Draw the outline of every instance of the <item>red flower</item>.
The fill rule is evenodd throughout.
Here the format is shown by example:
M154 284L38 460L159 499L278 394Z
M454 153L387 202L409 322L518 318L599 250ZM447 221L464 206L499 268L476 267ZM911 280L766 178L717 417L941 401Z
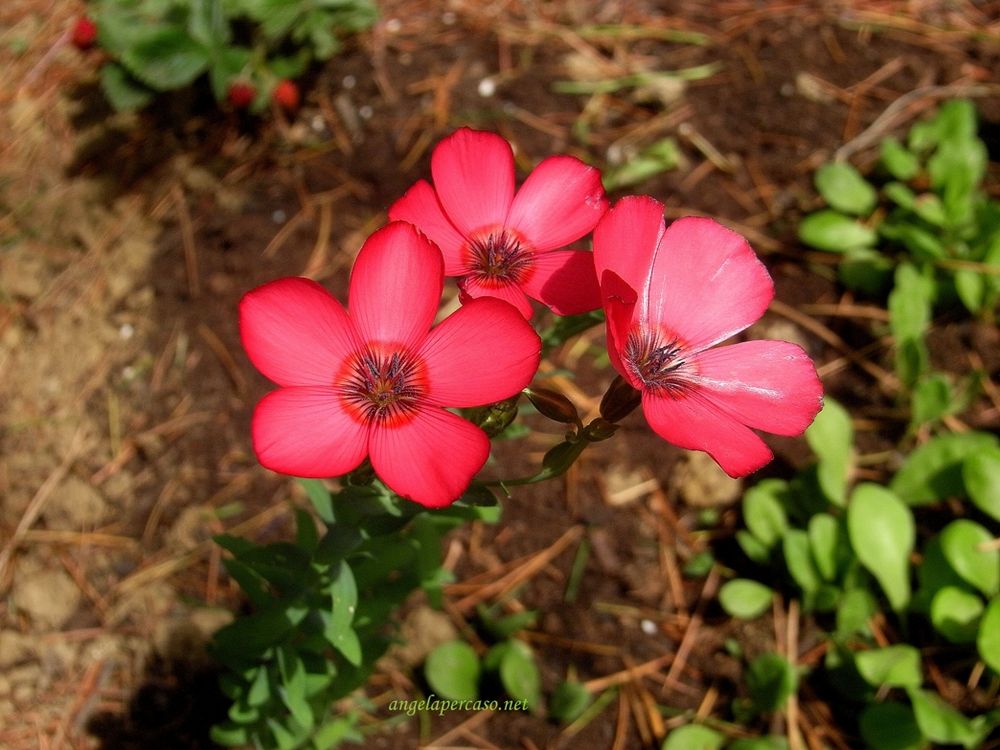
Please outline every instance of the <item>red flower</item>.
M813 364L801 347L784 341L750 341L711 348L760 319L775 294L770 276L744 238L709 219L683 218L665 227L662 205L648 197L626 197L614 206L594 230L594 255L606 312L609 353L615 369L642 393L643 412L658 435L680 447L708 452L730 476L743 476L762 467L774 456L754 430L796 436L810 424L822 405L822 387Z
M265 396L255 410L252 426L253 447L262 465L278 472L305 477L337 476L352 471L368 456L377 475L395 492L428 507L443 507L458 498L488 458L489 440L482 430L444 408L484 405L512 396L529 384L539 364L541 343L531 326L509 305L491 298L465 306L431 329L444 283L441 253L408 223L392 223L372 235L363 246L351 274L348 311L316 282L300 278L280 279L251 291L240 302L240 328L244 346L255 367L281 387Z
M411 222L439 246L445 258L445 275L458 277L463 300L485 296L499 297L515 305L527 319L533 313L528 297L539 300L559 315L581 313L601 307L591 252L560 249L588 234L608 208L599 172L570 156L553 156L542 161L515 194L515 172L511 146L499 135L462 128L440 142L433 152L431 167L434 185L421 179L389 210L390 219Z

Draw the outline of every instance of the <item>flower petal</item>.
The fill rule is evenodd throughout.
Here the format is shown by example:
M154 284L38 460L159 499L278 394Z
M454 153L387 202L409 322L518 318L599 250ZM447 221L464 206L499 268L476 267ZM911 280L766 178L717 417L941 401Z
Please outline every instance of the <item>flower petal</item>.
M340 303L318 283L304 278L285 278L268 283L249 292L242 298L239 308L240 332L244 348L256 368L269 379L280 385L329 385L346 357L357 348L354 326Z
M661 238L651 263L644 290L640 290L637 311L640 321L658 324L677 335L696 351L707 348L746 328L762 316L774 295L773 283L767 270L742 236L709 219L688 216L671 223Z
M610 271L617 277L613 293L621 297L622 283L633 290L636 296L644 288L654 253L665 230L662 204L647 196L629 196L620 200L604 215L595 228L593 242L595 267L598 278L603 287Z
M538 368L542 343L531 326L513 306L495 298L485 297L471 300L432 330L420 353L427 368L428 398L440 406L461 407L484 405L513 396L529 384Z
M254 450L262 466L280 473L313 478L340 476L356 468L368 453L368 428L350 416L342 407L338 394L330 387L306 386L279 389L269 393L258 403L252 419L252 440Z
M744 476L766 465L774 457L769 448L753 431L715 406L710 399L697 390L681 398L662 397L644 391L642 402L643 410L647 420L656 433L669 442L683 448L705 451L732 477Z
M591 232L608 207L599 171L571 156L553 156L544 160L533 170L514 197L507 224L525 237L535 250L543 252L564 247Z
M570 315L584 313L601 307L601 293L594 270L593 253L586 251L555 251L537 254L533 257L532 272L522 285L522 289L527 295L540 301L558 315Z
M530 320L533 314L533 309L529 300L522 289L516 284L512 283L499 284L493 283L484 283L472 276L465 276L459 280L460 298L463 304L473 299L484 297L490 297L503 300L514 306L526 320Z
M432 155L431 167L434 187L446 214L463 235L468 236L475 230L488 226L504 225L514 196L515 178L513 153L508 142L496 134L461 128L438 144Z
M351 275L348 305L349 312L365 342L399 343L416 347L426 335L432 323L439 305L443 284L443 261L440 251L411 225L404 222L393 222L375 232L367 239L358 256Z
M446 216L434 189L426 180L419 180L389 209L389 220L394 221L406 221L415 226L437 245L444 257L445 274L449 276L461 275L466 272L462 251L466 241L464 237Z
M697 382L705 390L705 395L748 427L782 435L798 435L806 429L822 406L823 388L812 362L800 346L784 341L756 340L716 348L699 353L694 359L698 371Z
M485 433L476 426L452 413L434 406L420 411L411 421L389 428L373 428L370 442L371 461L376 474L396 493L427 507L437 508L449 505L461 495L488 458L490 445Z

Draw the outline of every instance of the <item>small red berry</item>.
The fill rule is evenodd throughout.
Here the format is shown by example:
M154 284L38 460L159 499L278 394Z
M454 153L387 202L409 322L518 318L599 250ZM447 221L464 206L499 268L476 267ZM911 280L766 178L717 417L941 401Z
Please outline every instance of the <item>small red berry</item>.
M235 108L242 109L249 107L256 97L256 90L253 85L246 82L236 81L231 84L227 93L228 102Z
M76 22L72 30L71 39L72 43L80 50L87 50L93 46L96 40L97 34L97 27L94 21L90 18L86 16L81 16Z
M272 92L272 100L288 112L292 112L299 108L300 100L300 92L296 83L290 80L284 79L279 82Z

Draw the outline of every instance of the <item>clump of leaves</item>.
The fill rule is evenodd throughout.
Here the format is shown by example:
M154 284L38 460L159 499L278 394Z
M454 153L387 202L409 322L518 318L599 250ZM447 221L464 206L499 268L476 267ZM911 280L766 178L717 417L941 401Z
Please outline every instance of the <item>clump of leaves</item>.
M913 125L904 144L891 137L881 142L880 170L868 180L846 161L824 164L814 176L817 190L829 206L805 217L798 228L801 241L820 250L842 254L840 277L847 286L868 293L880 293L892 287L899 288L901 272L925 279L929 290L921 296L921 302L946 304L957 297L972 314L992 316L1000 299L1000 205L982 190L988 159L986 146L978 137L975 105L965 99L946 102L933 118Z
M768 583L748 578L733 578L720 589L720 604L732 616L750 620L770 610L776 584L828 627L827 679L851 698L866 703L858 728L868 747L921 748L931 741L974 748L1000 723L1000 711L967 718L933 691L926 690L922 648L930 646L988 670L986 680L1000 681L1000 551L994 543L1000 529L1000 442L995 435L975 432L936 435L912 451L886 486L872 482L853 483L855 456L852 424L844 408L830 399L806 434L818 462L790 481L767 479L750 488L743 499L744 528L737 533L737 541ZM899 634L929 632L913 625L920 620L932 626L929 642L878 643L871 622L874 617L885 618ZM936 511L934 528L923 530L920 522L924 508ZM937 518L944 509L956 509L954 520L942 524ZM882 736L887 726L901 728L892 744Z
M287 109L290 98L288 84L303 73L313 61L331 58L340 48L342 35L368 28L377 17L373 0L91 0L87 14L97 23L97 43L111 58L101 69L101 85L109 101L117 110L134 110L148 105L159 93L184 88L206 76L216 100L260 112L277 93L277 103Z

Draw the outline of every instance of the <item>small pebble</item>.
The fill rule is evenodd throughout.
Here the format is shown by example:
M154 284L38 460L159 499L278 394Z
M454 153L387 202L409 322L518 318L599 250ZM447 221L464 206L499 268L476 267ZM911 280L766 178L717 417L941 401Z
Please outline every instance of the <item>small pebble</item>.
M441 21L446 25L452 25L456 22L457 18L456 14L451 11L445 11L441 17Z
M343 77L342 82L342 88L349 90L355 88L357 81L356 76L348 74Z
M358 108L358 114L362 119L367 120L371 119L373 115L373 108L368 105L363 105Z
M402 23L399 19L395 18L391 18L386 21L385 25L385 29L390 33L398 33L402 27Z
M272 221L277 224L285 223L288 214L283 210L279 209L272 212Z
M126 323L121 325L118 332L120 337L124 340L128 340L131 339L135 332L134 328L130 323Z
M643 632L648 635L654 635L658 632L658 628L656 624L652 621L648 619L643 619L640 623L640 627Z
M487 98L493 96L496 91L496 82L491 78L483 78L478 85L478 92L481 97Z

